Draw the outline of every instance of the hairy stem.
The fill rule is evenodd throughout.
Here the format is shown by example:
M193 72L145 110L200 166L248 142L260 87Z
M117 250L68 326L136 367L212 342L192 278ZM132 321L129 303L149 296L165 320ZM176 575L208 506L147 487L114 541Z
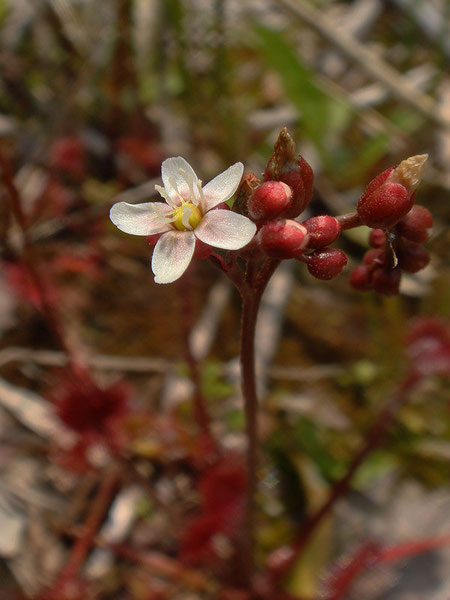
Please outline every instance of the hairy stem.
M346 230L361 226L363 224L357 212L349 213L342 215L336 217L339 223L341 230Z

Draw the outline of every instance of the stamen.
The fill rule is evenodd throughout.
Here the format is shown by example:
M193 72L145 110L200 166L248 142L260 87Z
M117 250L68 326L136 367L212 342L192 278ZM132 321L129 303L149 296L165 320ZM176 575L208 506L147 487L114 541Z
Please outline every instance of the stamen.
M162 210L159 209L161 208L154 205L152 207L154 213L155 213L152 219L153 220L157 220L165 224L171 222L171 219L165 214L164 214Z
M186 204L183 208L182 218L181 219L182 223L187 230L192 230L192 226L190 225L189 220L191 216L193 211L191 207L187 205Z
M199 195L200 201L201 206L203 211L204 211L206 207L206 203L204 193L202 187L202 182L201 180L197 180L196 184Z
M169 182L175 191L177 195L181 202L184 202L184 199L178 189L176 181L174 177L170 177L169 180Z
M175 206L171 198L165 188L161 186L155 184L155 188L161 196L169 205L169 206L173 207Z

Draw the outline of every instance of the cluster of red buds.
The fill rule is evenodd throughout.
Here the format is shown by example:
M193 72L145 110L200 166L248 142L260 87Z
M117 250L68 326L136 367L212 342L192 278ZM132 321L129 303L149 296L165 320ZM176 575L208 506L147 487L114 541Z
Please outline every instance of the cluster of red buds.
M370 249L365 253L362 264L353 271L350 278L351 285L360 290L372 290L387 295L394 295L398 293L402 270L408 273L415 273L427 266L430 259L429 252L421 245L429 238L429 230L433 224L433 217L424 206L414 205L415 196L427 155L418 155L403 161L395 168L388 169L371 181L358 203L357 212L362 223L372 228L369 237Z
M432 217L428 210L421 206L414 206L415 196L427 155L414 156L383 172L370 182L359 201L356 212L336 217L328 215L314 216L303 221L298 217L308 206L312 198L314 177L312 169L305 159L297 155L292 138L284 128L275 144L274 153L269 160L265 170L263 183L251 174L245 177L238 193L236 207L257 224L258 233L244 251L247 256L266 256L276 259L295 258L306 264L311 275L319 279L328 280L338 275L347 263L347 257L342 250L330 246L338 237L342 230L364 225L372 228L369 240L370 248L364 256L364 263L353 271L350 280L353 287L360 290L372 290L387 295L398 294L401 270L414 274L429 263L429 254L421 244L428 239L428 231L432 225Z
M276 143L274 153L268 162L264 175L264 180L261 184L256 180L247 180L247 185L253 187L247 201L247 215L258 225L258 233L250 245L252 250L257 250L270 258L283 259L295 258L307 264L309 272L316 278L327 280L337 275L347 263L347 257L341 250L328 247L340 234L340 225L336 218L328 215L312 217L302 222L296 219L308 206L312 199L314 177L312 169L304 158L296 154L295 144L287 132L283 129Z

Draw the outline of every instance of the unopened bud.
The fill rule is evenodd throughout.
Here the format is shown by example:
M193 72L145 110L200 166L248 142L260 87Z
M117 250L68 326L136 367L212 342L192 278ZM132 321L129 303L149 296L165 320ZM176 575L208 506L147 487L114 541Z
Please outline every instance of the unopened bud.
M416 204L405 217L401 219L397 226L397 233L411 241L420 243L425 242L428 238L429 234L428 230L433 226L433 218L430 212L424 207Z
M255 189L248 201L248 213L251 218L256 221L265 221L273 219L286 213L292 203L292 191L290 187L281 181L267 181Z
M378 248L384 245L386 241L386 236L385 232L381 229L372 229L369 235L369 245L373 248Z
M268 256L275 258L283 259L294 258L302 254L307 245L309 238L307 230L299 223L295 221L286 219L279 219L268 222L261 230L259 236L261 247Z
M420 181L427 155L417 155L403 161L395 168L386 170L370 182L358 203L357 210L360 217L364 224L374 228L390 228L410 211L414 203L414 193Z
M388 296L398 295L399 289L401 277L401 272L399 267L392 269L387 269L380 267L374 270L372 274L372 285L374 290L378 293Z
M274 147L274 153L268 161L264 176L264 181L274 180L282 181L291 187L293 194L292 203L285 216L291 218L297 217L308 205L312 198L314 177L312 169L305 159L296 153L295 143L285 127L280 133Z
M360 265L353 270L350 276L350 285L354 288L358 290L365 291L372 289L371 278L371 270L365 265Z
M380 265L385 263L385 252L383 248L374 248L367 251L364 255L363 259L363 263L368 266L372 266L374 264Z
M311 217L302 223L309 233L309 238L308 247L314 249L321 248L329 245L336 240L340 231L340 227L339 223L335 217L326 215L322 216Z
M385 183L399 183L405 187L406 187L410 196L414 192L420 183L426 162L428 158L428 154L423 154L410 157L402 161L389 175Z
M377 228L388 228L394 225L409 212L413 205L413 201L408 194L408 190L402 185L398 183L385 183L369 195L362 197L358 203L357 208L358 213L363 223L370 227Z
M318 249L310 255L309 254L307 266L311 275L318 279L325 280L329 280L338 275L341 271L348 261L347 257L342 250L334 248Z
M426 267L430 261L430 256L428 252L424 247L417 243L406 240L404 240L396 249L396 253L399 267L405 271L411 273L415 273Z

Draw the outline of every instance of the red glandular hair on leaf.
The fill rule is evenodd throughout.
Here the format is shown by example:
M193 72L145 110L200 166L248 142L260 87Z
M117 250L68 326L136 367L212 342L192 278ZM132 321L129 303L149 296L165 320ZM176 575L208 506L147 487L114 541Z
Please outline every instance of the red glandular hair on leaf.
M111 446L115 446L117 441L115 427L120 419L127 414L129 405L129 389L122 383L117 383L103 389L98 386L86 371L79 369L75 371L65 371L52 390L50 397L55 405L58 416L67 426L86 439L94 441L102 441Z
M238 533L243 516L247 483L246 470L243 462L238 456L226 456L213 466L206 470L199 482L198 487L201 498L201 513L189 523L182 538L180 553L183 560L189 563L194 564L205 562L213 562L217 557L217 551L215 543L217 536L221 534L232 540Z

